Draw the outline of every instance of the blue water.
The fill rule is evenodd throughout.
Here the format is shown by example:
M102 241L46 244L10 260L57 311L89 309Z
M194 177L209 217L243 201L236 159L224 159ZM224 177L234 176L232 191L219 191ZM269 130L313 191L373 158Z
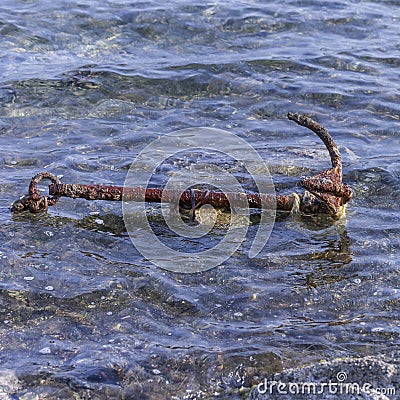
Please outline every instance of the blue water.
M239 397L239 388L258 384L266 374L337 357L385 354L389 359L399 343L399 243L400 154L399 141L400 1L253 1L197 2L186 0L163 3L152 1L2 1L0 5L0 236L0 392L5 399L70 399L75 398L190 399ZM43 169L61 176L64 182L111 183L122 185L134 157L157 138L178 129L203 126L223 129L246 140L268 163L277 193L302 192L297 185L301 177L330 167L327 151L315 135L285 119L288 111L305 112L329 129L339 146L344 162L344 180L354 189L354 197L348 207L345 219L333 224L297 216L278 216L266 249L255 259L248 258L246 243L221 265L199 274L178 274L155 267L136 251L124 227L121 204L63 199L49 213L12 215L7 207L26 191L31 177ZM190 251L223 235L223 227L198 242L179 240L176 246ZM158 237L169 239L158 207L149 210ZM169 171L190 166L190 159L161 170L154 182L165 183ZM251 188L246 174L228 160L222 165ZM257 230L257 221L250 225L250 238Z

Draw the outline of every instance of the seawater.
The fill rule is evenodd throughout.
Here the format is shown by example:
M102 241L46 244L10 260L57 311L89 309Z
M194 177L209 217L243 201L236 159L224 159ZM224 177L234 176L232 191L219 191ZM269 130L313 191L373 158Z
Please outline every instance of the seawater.
M399 343L399 226L400 170L399 133L400 2L396 1L344 1L326 2L310 0L204 2L183 0L170 2L109 0L53 1L2 0L0 7L0 266L0 380L4 398L79 398L194 399L239 395L239 388L259 384L266 375L286 368L339 357L383 354L389 357ZM125 229L120 204L64 199L46 215L11 215L7 206L26 191L30 178L42 169L62 176L65 182L123 184L133 159L148 144L174 130L199 126L223 129L245 139L267 161L277 193L299 192L298 179L329 167L328 153L315 135L285 119L287 111L305 112L329 129L343 156L345 182L352 186L355 196L347 208L346 220L333 224L298 216L278 216L264 252L250 259L246 242L223 264L198 274L176 274L153 266L134 248ZM154 175L154 184L163 185L171 174L199 162L196 155L185 155L169 162ZM199 239L174 241L178 249L195 251L224 235L224 226ZM234 161L207 154L205 159L223 166L251 190L254 184ZM170 238L157 205L148 208L157 237L168 242ZM256 219L249 227L249 237L253 238L258 228Z

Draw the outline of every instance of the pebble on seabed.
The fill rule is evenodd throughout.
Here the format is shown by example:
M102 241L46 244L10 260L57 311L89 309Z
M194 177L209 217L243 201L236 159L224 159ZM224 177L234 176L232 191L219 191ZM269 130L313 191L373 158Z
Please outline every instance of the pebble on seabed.
M50 347L45 347L39 350L40 355L41 354L51 354L51 350Z

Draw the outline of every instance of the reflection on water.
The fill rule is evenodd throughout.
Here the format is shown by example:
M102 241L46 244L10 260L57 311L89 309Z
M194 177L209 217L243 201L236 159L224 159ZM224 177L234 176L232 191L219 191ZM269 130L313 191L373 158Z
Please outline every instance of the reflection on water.
M0 6L0 27L2 67L0 74L0 239L0 297L1 395L5 398L137 398L141 399L239 397L244 388L259 383L266 374L332 357L390 354L398 344L399 275L398 271L400 167L398 85L398 5L393 2L326 2L286 0L272 4L183 2L127 4L125 0L110 1L100 5L92 1L29 2L4 0ZM307 112L329 129L338 144L344 160L344 180L354 188L354 198L348 207L347 218L334 224L323 219L279 214L267 245L255 259L247 256L261 219L257 212L250 215L248 234L244 244L222 265L198 274L178 274L155 268L134 249L124 226L120 204L63 199L46 215L9 215L8 205L26 191L31 176L44 169L63 176L65 182L122 184L133 159L143 147L165 133L188 127L207 126L227 130L247 140L269 164L276 191L283 194L301 190L296 185L302 175L311 175L329 166L328 154L317 137L285 120L287 111ZM175 241L177 248L188 250L220 240L226 228L222 219L208 237ZM149 205L147 211L153 227L160 239L172 240L158 205ZM168 168L158 170L153 182L162 186L176 169L190 168L191 159L172 159ZM253 190L253 182L240 165L220 159L220 164L238 178L246 190Z

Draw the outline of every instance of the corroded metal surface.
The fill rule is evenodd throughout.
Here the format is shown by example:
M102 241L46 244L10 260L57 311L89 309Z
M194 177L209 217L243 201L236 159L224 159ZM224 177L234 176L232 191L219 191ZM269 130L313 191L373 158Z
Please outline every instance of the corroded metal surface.
M342 183L342 162L340 153L336 144L326 129L310 118L301 114L289 113L288 118L316 133L324 143L330 154L332 168L310 177L303 178L300 183L307 191L303 194L281 195L273 196L255 193L227 193L197 190L192 189L179 192L170 189L154 188L125 188L121 186L107 185L69 184L61 183L58 177L48 172L43 172L34 176L30 183L28 194L15 201L11 207L11 212L21 212L26 210L37 213L47 210L49 206L54 206L60 197L81 198L89 200L128 201L165 202L173 203L179 201L179 206L194 209L204 204L209 204L217 208L230 208L241 207L274 209L291 212L297 201L300 212L308 214L316 214L321 213L328 214L337 219L343 214L345 205L352 197L351 187ZM49 186L49 195L40 196L37 184L43 179L48 179L52 182Z
M301 205L301 211L309 213L328 213L334 218L338 218L343 214L345 205L349 202L352 197L352 191L349 185L342 183L342 161L339 149L327 130L319 124L303 114L288 113L288 118L294 121L298 124L311 130L318 135L325 145L329 152L332 164L332 168L310 177L303 178L300 182L303 187L310 192L310 195L303 195Z
M99 185L69 184L54 183L49 186L49 194L58 197L83 198L89 200L129 201L164 202L171 203L177 201L178 192L174 190L157 188L126 188L118 186ZM194 199L197 207L204 204L209 204L217 208L241 207L258 208L266 207L267 208L277 208L281 210L290 211L293 206L293 200L292 196L271 196L255 193L227 193L196 190L185 190L180 194L179 201L179 206L191 207Z
M36 213L44 211L47 211L49 206L54 206L57 202L60 196L42 196L41 198L37 185L41 180L45 179L49 180L55 184L59 184L60 180L57 176L51 173L47 172L41 172L34 176L31 180L28 191L28 194L21 197L12 204L10 208L12 212L21 212L27 210L31 212Z

